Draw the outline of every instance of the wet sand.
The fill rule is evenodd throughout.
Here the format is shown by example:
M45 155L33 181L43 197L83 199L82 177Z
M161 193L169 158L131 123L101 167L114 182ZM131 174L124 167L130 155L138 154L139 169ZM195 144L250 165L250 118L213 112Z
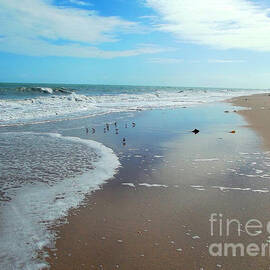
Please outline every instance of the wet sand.
M261 133L263 120L267 126L268 113L267 102L263 105L267 110L260 109L259 101L266 102L264 97L252 97L235 99L232 106L226 103L172 111L144 112L135 115L130 119L124 119L119 125L124 126L125 121L136 122L136 127L123 135L119 127L120 136L127 137L127 145L123 148L120 138L116 141L111 137L97 138L114 149L122 164L117 175L98 191L88 196L83 207L71 211L67 223L56 228L59 237L56 243L56 249L49 251L51 256L48 260L52 269L125 269L130 270L144 269L151 270L196 269L200 270L217 269L269 269L270 264L267 256L248 257L230 256L213 257L209 255L209 246L216 242L240 242L246 244L253 242L259 244L266 241L268 235L265 231L259 236L250 238L244 231L239 238L234 227L229 237L217 235L218 225L216 224L214 236L210 236L210 225L209 220L211 213L222 213L225 218L237 218L243 224L251 218L258 218L264 225L270 218L269 208L270 200L269 195L270 187L268 173L270 156L266 149L262 147L262 141L260 136L264 136L264 146L268 146L267 131ZM233 112L236 106L244 105L253 106L251 111ZM250 129L243 120L242 115L258 133ZM190 132L195 127L201 131L196 135ZM236 130L235 134L228 133L232 130ZM256 119L261 119L260 126ZM227 109L231 113L223 113Z

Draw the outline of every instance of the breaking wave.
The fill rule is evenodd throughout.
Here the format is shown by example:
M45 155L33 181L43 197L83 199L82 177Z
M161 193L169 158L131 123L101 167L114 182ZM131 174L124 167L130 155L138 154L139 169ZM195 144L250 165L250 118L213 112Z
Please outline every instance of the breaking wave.
M109 113L139 110L177 108L197 105L212 102L219 101L238 96L263 93L267 90L226 90L222 89L202 90L198 89L180 90L178 88L166 90L136 90L128 92L123 90L119 91L93 91L78 91L67 94L55 95L55 89L43 87L30 88L49 93L49 95L44 95L33 98L15 99L0 99L1 114L0 117L0 125L27 123L37 121L46 121L55 120L85 116L92 116ZM70 91L62 89L61 91ZM57 91L60 91L58 86Z

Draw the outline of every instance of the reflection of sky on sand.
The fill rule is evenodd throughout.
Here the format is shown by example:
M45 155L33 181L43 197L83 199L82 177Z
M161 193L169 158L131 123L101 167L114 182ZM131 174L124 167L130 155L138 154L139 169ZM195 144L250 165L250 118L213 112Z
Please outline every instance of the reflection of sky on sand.
M113 269L111 255L116 258L115 263L119 264L119 256L126 257L119 266L124 269L132 269L127 266L136 265L138 269L151 269L156 262L164 263L159 269L215 269L220 266L224 269L258 269L256 260L251 261L245 260L245 264L241 264L241 259L215 258L208 256L208 245L217 239L210 238L209 217L211 213L219 213L242 220L259 217L262 221L270 218L269 211L270 199L267 192L269 185L267 176L270 163L270 155L260 150L260 141L253 131L243 127L244 122L238 114L232 112L233 108L227 104L213 104L211 105L173 110L156 110L143 112L114 114L92 118L47 124L36 126L15 127L11 130L58 132L65 136L71 136L98 141L113 149L119 158L122 166L114 180L108 182L100 191L89 197L89 200L93 200L85 210L81 209L75 227L70 227L71 237L75 242L64 241L64 249L68 254L64 259L78 261L83 257L88 258L92 253L91 262L98 268L101 263L105 269ZM79 245L78 236L74 231L81 230L85 221L85 230L91 237L80 238L82 245L77 251L73 244ZM85 127L97 129L95 134L86 134ZM104 133L105 123L111 123L109 132ZM201 132L195 135L189 131L198 128ZM114 121L116 121L119 134L115 133ZM89 239L87 250L84 245L85 239ZM126 147L121 143L124 136L126 140ZM235 134L227 133L232 130L236 130ZM132 122L136 122L136 127L132 128ZM227 109L231 113L223 113ZM168 264L172 268L165 268ZM240 240L247 241L245 237Z
M184 108L173 110L157 110L133 113L115 114L69 122L68 130L66 123L51 124L46 126L53 130L57 127L58 131L64 134L97 140L114 149L120 159L122 164L128 175L133 175L134 179L125 179L130 182L171 185L202 185L204 189L212 186L244 188L248 187L256 190L265 188L263 180L266 180L268 166L266 166L267 154L257 156L252 154L263 150L258 150L260 146L260 141L253 131L243 127L244 123L240 116L232 112L236 108L226 104L221 103L191 108ZM96 134L84 134L85 125L89 127L95 126ZM104 134L103 127L106 123L110 123L110 131ZM120 133L116 135L113 124L115 120ZM200 133L196 135L189 132L195 128L199 129ZM123 136L126 140L126 147L122 143ZM132 121L136 121L136 127L132 128ZM229 134L230 130L236 130L236 134ZM255 170L263 172L258 175ZM223 113L228 109L231 113ZM246 156L240 153L248 153Z
M9 128L1 128L2 131L35 131L58 132L66 136L77 136L84 139L90 139L99 141L109 147L113 148L119 157L123 166L137 177L126 182L144 182L143 180L169 185L200 185L202 190L210 186L233 187L246 188L246 185L256 183L260 189L261 182L267 177L266 154L257 156L252 154L259 151L259 138L249 129L242 127L244 123L240 116L232 111L236 108L226 104L211 104L190 108L184 108L172 110L156 110L140 112L105 115L99 117L52 123ZM96 129L95 134L85 134L85 127ZM104 133L104 127L106 123L110 123L110 130ZM198 128L200 132L195 135L189 131ZM116 135L114 124L116 120L119 131ZM230 130L236 130L236 134L229 134ZM136 127L132 127L132 121L136 121ZM126 146L121 142L124 137L126 141ZM231 113L224 113L225 109ZM259 157L261 160L255 164ZM248 153L246 156L240 153ZM260 181L256 181L258 177Z
M165 184L175 184L209 186L213 185L217 186L240 187L248 185L254 186L255 179L261 181L255 185L261 186L263 178L267 178L269 167L267 161L269 154L260 150L260 143L259 139L254 132L241 126L244 124L240 117L236 113L224 114L224 105L218 104L204 108L192 109L192 113L187 113L188 118L186 118L184 113L181 119L175 119L168 117L168 121L163 124L169 126L172 121L177 122L177 128L178 132L168 141L160 143L163 149L162 165L159 167L158 178ZM195 127L200 130L200 134L194 135L188 131ZM229 131L236 129L236 134L230 134ZM183 126L183 132L179 127ZM191 114L193 118L189 118ZM253 177L254 179L247 179Z
M166 161L164 166L161 169L161 175L164 181L172 181L176 184L177 182L185 185L192 184L200 185L207 189L213 186L228 187L228 188L219 190L230 190L229 188L249 188L252 190L264 189L269 187L269 153L259 150L258 139L253 132L245 128L237 127L237 133L233 134L213 130L209 130L208 135L201 132L199 136L193 137L189 136L185 136L176 141L168 143L168 147L172 147L173 151L169 151L165 157ZM176 179L172 180L172 176L176 176ZM179 165L169 165L175 163Z

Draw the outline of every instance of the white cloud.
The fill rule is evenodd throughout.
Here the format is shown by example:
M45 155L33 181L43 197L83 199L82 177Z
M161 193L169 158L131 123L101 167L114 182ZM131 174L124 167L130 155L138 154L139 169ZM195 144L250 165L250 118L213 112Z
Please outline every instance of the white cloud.
M237 60L221 59L211 59L207 61L210 63L244 63L247 61L241 60Z
M152 59L148 59L148 63L163 64L175 64L183 62L183 60L178 58L150 58Z
M152 8L161 16L161 22L155 26L160 30L170 32L181 40L187 40L199 44L209 45L221 49L248 49L262 51L270 51L270 9L250 1L244 0L145 0L147 6Z
M147 53L155 53L163 50L152 46L144 46L131 50L105 51L98 48L98 44L106 42L114 42L118 41L119 35L132 32L138 27L137 23L124 20L118 17L109 17L99 16L95 10L90 11L78 8L66 7L61 7L52 5L52 0L0 0L0 36L2 37L0 41L0 51L30 55L90 57L96 57L109 58L123 56L129 56Z
M93 5L89 2L87 2L79 0L69 0L70 3L81 6L91 6Z
M123 57L134 56L142 54L151 54L158 53L164 51L164 49L158 47L150 46L139 46L135 49L127 50L120 50L108 51L102 50L94 46L84 46L76 43L72 44L64 45L55 45L42 40L32 40L19 37L17 38L5 38L5 41L0 42L0 49L1 51L33 56L65 56L85 58L108 58Z

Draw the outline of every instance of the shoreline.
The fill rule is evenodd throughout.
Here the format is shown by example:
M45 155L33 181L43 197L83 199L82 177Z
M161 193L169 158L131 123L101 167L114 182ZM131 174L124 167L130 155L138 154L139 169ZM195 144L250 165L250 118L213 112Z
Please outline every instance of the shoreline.
M270 112L270 96L269 92L264 94L259 94L248 96L244 96L227 100L235 106L239 106L247 109L237 110L237 113L241 115L245 120L250 128L256 132L258 136L262 139L263 146L268 150L270 149L270 127L268 124L268 120Z

